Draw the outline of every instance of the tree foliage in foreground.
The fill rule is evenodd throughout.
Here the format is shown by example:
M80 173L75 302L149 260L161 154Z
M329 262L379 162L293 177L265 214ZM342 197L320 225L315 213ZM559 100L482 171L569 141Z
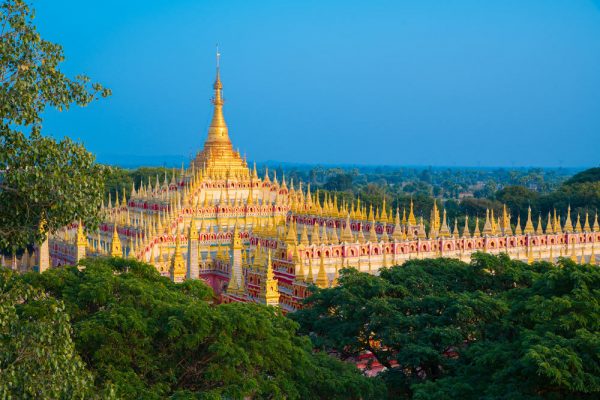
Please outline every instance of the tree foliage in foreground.
M525 264L502 255L475 254L470 265L453 259L411 260L401 266L382 270L379 277L344 269L339 287L317 291L308 301L307 308L292 315L301 325L301 333L311 334L315 346L324 350L335 350L345 357L355 356L366 350L372 351L376 359L388 368L381 376L387 384L390 397L422 399L528 399L597 398L600 393L600 268L588 265L578 265L563 258L557 266L546 263Z
M27 2L20 0L1 0L0 6L0 251L15 251L43 238L48 231L52 231L79 218L92 225L98 222L96 217L103 187L104 169L94 163L94 157L81 146L67 139L58 142L40 134L43 113L48 106L61 110L67 109L73 104L84 106L99 97L109 95L110 91L97 84L91 84L89 78L81 75L71 79L61 72L60 67L64 59L62 47L42 39L33 23L34 14Z
M71 326L62 302L23 282L19 277L9 270L0 268L0 398L31 399L82 399L95 397L92 374L86 369L81 359L77 354L71 336ZM111 393L107 391L102 393L102 398L109 398Z
M97 226L106 169L102 166L95 163L95 157L82 146L66 138L58 142L51 138L41 136L35 131L27 137L21 133L13 131L0 136L0 178L0 246L0 251L18 251L33 243L42 241L47 234L80 219L89 227Z
M84 260L85 270L74 267L55 268L42 274L26 274L22 279L62 302L73 326L73 338L77 352L94 375L96 388L114 387L118 399L156 399L170 397L178 399L262 398L269 399L358 399L381 398L384 388L380 380L367 379L352 365L323 354L313 354L310 339L297 335L297 324L273 308L254 304L211 305L212 291L199 280L176 284L158 274L152 266L134 261L118 259Z

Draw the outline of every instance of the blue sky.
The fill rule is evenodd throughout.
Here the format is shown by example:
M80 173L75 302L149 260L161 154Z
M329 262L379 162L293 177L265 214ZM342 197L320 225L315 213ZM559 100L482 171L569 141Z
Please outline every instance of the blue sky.
M233 142L250 160L316 163L457 166L590 166L599 165L600 129L600 1L507 0L317 1L244 1L36 0L37 24L44 37L64 45L67 61L64 69L70 73L83 72L112 89L113 95L86 108L47 113L44 132L57 136L67 135L80 140L104 162L122 162L129 155L159 164L170 156L189 156L201 148L210 119L215 43L220 43L226 117Z

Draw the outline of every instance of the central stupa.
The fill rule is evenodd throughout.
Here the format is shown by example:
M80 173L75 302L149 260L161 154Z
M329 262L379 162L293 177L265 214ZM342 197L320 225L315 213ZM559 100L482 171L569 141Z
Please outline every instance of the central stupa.
M220 79L219 62L219 53L217 53L217 63L216 78L213 86L214 90L214 96L212 100L214 107L213 117L208 130L208 135L203 148L197 155L194 161L195 167L203 171L206 176L215 179L238 178L247 178L250 174L246 161L241 156L238 151L234 150L228 133L228 129L223 114L223 102L222 90L223 86Z

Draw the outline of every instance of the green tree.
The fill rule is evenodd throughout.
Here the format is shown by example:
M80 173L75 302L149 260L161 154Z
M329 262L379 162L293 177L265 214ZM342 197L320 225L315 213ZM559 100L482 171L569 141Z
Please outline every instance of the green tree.
M600 293L600 269L586 265L578 265L564 258L558 267L552 268L536 279L530 287L519 288L508 291L505 295L510 310L494 328L494 334L459 350L459 362L453 372L438 380L414 386L415 399L473 399L478 398L501 399L596 399L600 393L600 307L598 300Z
M77 354L71 338L71 327L68 316L64 309L63 303L24 282L10 270L0 267L0 398L37 399L81 399L94 398L98 395L103 398L112 397L110 390L101 390L99 394L94 390L93 377Z
M273 308L255 304L235 304L211 305L212 291L200 281L188 281L178 285L160 276L154 267L131 260L115 259L96 259L83 261L84 268L69 267L53 269L41 274L29 274L22 278L62 300L72 320L77 351L97 377L96 383L100 388L112 381L119 399L156 399L171 396L175 398L200 398L331 399L381 398L383 386L380 381L366 378L351 364L343 363L324 354L313 354L310 339L297 335L297 324Z
M43 238L47 232L80 218L95 226L99 199L98 193L102 193L103 169L94 163L94 157L81 146L68 139L58 142L40 135L42 115L47 106L62 110L73 104L83 106L100 96L107 96L111 92L98 84L91 84L87 77L81 76L71 79L65 76L59 68L64 58L61 46L42 39L33 24L33 12L26 2L21 0L4 0L0 5L0 84L0 205L0 250L15 251Z
M20 132L13 131L0 137L0 169L4 170L0 177L0 250L9 251L16 251L36 242L41 242L46 234L79 219L83 220L88 227L96 226L99 221L98 215L104 183L105 168L95 163L95 157L80 144L75 143L67 138L58 142L51 138L41 136L38 132L32 132L28 138Z
M591 168L578 173L573 176L565 182L565 185L569 185L577 183L596 182L600 182L600 166L595 168Z
M434 399L582 398L596 398L600 392L600 306L597 300L600 293L600 268L577 264L562 258L557 266L542 262L531 265L509 259L506 255L494 256L480 253L473 256L471 264L450 259L412 260L401 266L382 270L378 277L348 269L342 271L339 287L317 291L307 301L307 307L291 316L301 324L301 333L310 334L316 348L336 351L344 358L352 358L368 350L387 370L381 374L387 385L389 396L395 398Z
M340 173L329 177L327 181L323 187L327 190L334 191L344 191L352 189L352 175L345 173Z
M498 201L507 205L513 214L513 215L520 214L522 219L527 218L528 207L531 207L534 215L540 212L539 201L540 197L539 193L522 186L508 186L498 191L495 196Z

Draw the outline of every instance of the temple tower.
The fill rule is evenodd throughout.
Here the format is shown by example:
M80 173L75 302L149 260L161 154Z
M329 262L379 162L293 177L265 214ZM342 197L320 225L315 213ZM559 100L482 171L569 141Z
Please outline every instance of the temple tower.
M230 177L242 177L247 178L250 176L250 172L245 161L238 152L234 150L228 133L228 128L223 113L223 109L224 101L222 93L223 86L220 77L220 68L219 64L220 54L217 50L217 59L216 78L213 85L214 93L212 101L214 106L213 115L208 131L207 139L205 141L203 150L198 153L194 161L195 167L204 171L207 176L214 179L226 179Z

